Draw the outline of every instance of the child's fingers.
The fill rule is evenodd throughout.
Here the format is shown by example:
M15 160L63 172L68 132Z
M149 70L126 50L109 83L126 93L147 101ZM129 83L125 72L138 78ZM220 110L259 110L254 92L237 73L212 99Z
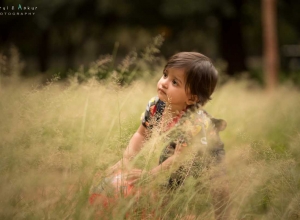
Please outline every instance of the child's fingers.
M134 170L129 171L126 176L127 176L127 179L134 179L140 177L142 173L142 170L136 169L132 169Z
M129 181L128 182L129 185L133 185L139 180L137 179L133 179Z
M125 170L127 169L128 163L126 160L121 160L119 161L115 164L107 169L106 171L106 175L111 175L115 173L120 170L120 169Z
M112 175L118 168L118 164L116 164L110 167L106 170L106 175Z
M140 179L141 176L143 172L141 171L143 170L138 169L134 169L130 171L126 174L126 180L127 180L129 184L133 184L139 179Z
M144 176L147 172L148 171L138 169L134 169L132 170L128 173L126 177L129 184L134 184Z

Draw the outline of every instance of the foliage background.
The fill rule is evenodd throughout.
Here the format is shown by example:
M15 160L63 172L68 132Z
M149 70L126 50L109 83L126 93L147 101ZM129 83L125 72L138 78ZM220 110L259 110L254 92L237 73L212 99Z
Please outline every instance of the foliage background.
M201 0L174 1L166 0L149 0L143 1L131 0L127 1L113 0L99 0L53 1L19 0L18 2L9 0L0 0L0 6L5 7L32 6L37 7L35 16L23 16L1 15L0 48L1 53L7 57L11 56L11 47L17 47L24 64L21 75L28 76L44 74L46 79L59 72L63 78L83 66L83 69L87 69L91 62L98 59L100 55L116 53L116 63L120 62L127 53L135 48L138 52L151 42L152 38L160 34L164 36L165 41L161 48L161 55L165 59L179 51L200 51L224 66L224 73L230 76L238 76L246 73L263 84L262 59L263 46L262 41L262 18L261 1L239 0L213 0L209 2ZM298 12L300 8L299 0L277 0L276 8L277 12L277 18L278 44L281 63L280 80L292 79L295 83L299 83L299 61L300 17ZM4 74L10 74L8 69Z

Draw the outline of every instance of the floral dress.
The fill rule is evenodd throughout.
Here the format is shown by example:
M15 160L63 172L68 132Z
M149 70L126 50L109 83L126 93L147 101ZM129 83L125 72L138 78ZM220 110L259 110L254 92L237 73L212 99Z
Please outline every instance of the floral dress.
M189 176L197 177L201 175L203 169L208 167L213 164L219 164L222 160L225 154L224 145L219 136L218 132L222 130L227 126L225 120L212 118L208 113L198 106L191 106L179 113L176 117L169 120L162 125L162 118L164 118L167 111L165 111L166 105L157 97L153 97L148 103L145 111L142 115L141 120L144 127L151 131L155 126L162 126L161 133L166 133L167 138L169 141L163 150L160 156L159 163L160 164L173 155L178 147L186 147L191 148L189 159L184 161L177 171L171 174L168 185L170 188L176 188L185 181L183 180Z

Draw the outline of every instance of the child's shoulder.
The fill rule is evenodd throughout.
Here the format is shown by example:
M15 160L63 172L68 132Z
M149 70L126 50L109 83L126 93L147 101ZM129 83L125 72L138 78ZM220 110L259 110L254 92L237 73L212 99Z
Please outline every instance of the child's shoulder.
M226 128L227 124L227 122L223 119L216 118L209 114L206 110L201 110L203 111L202 115L203 114L205 118L209 121L208 125L208 129L212 129L216 131L217 132L222 131Z
M212 155L216 157L216 162L220 162L225 153L224 148L224 144L220 137L219 132L224 130L226 128L227 124L225 120L223 119L216 118L211 115L206 111L203 109L196 109L198 110L194 112L194 117L193 122L195 126L195 124L197 125L193 128L198 128L199 126L199 130L195 129L192 130L193 132L198 131L197 134L204 135L205 135L207 146L208 144L208 149L211 151ZM205 131L203 134L203 127ZM192 136L196 136L195 134Z
M159 96L154 96L156 97L153 97L149 100L147 105L146 107L146 111L147 111L153 116L157 111L161 112L161 111L164 107L164 103L157 97Z
M146 109L142 114L141 117L142 124L146 127L151 127L151 118L154 116L158 117L157 118L158 121L163 111L165 106L164 102L163 102L156 96L150 99L147 104Z
M216 118L211 115L205 110L202 108L194 108L196 109L192 109L188 115L188 119L187 121L195 126L200 126L200 124L203 128L203 125L206 130L214 130L217 132L222 131L226 128L227 124L225 120Z
M219 131L223 131L226 127L227 126L227 122L223 119L216 118L209 114L206 110L202 109L201 112L202 110L202 115L209 120L209 128L212 129L213 129L219 132Z
M147 106L152 106L156 105L160 102L162 102L159 98L158 96L155 96L151 98L148 102Z

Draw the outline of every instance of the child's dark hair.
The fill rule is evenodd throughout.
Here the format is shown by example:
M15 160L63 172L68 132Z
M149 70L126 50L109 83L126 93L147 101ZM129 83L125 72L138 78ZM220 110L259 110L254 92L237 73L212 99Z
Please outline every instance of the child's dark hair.
M183 68L185 71L186 84L185 85L186 92L190 92L193 95L197 95L199 101L197 102L203 106L208 100L211 100L211 96L216 86L218 79L218 73L212 63L210 59L202 54L195 52L181 52L172 56L168 61L164 69L165 70L168 68Z

